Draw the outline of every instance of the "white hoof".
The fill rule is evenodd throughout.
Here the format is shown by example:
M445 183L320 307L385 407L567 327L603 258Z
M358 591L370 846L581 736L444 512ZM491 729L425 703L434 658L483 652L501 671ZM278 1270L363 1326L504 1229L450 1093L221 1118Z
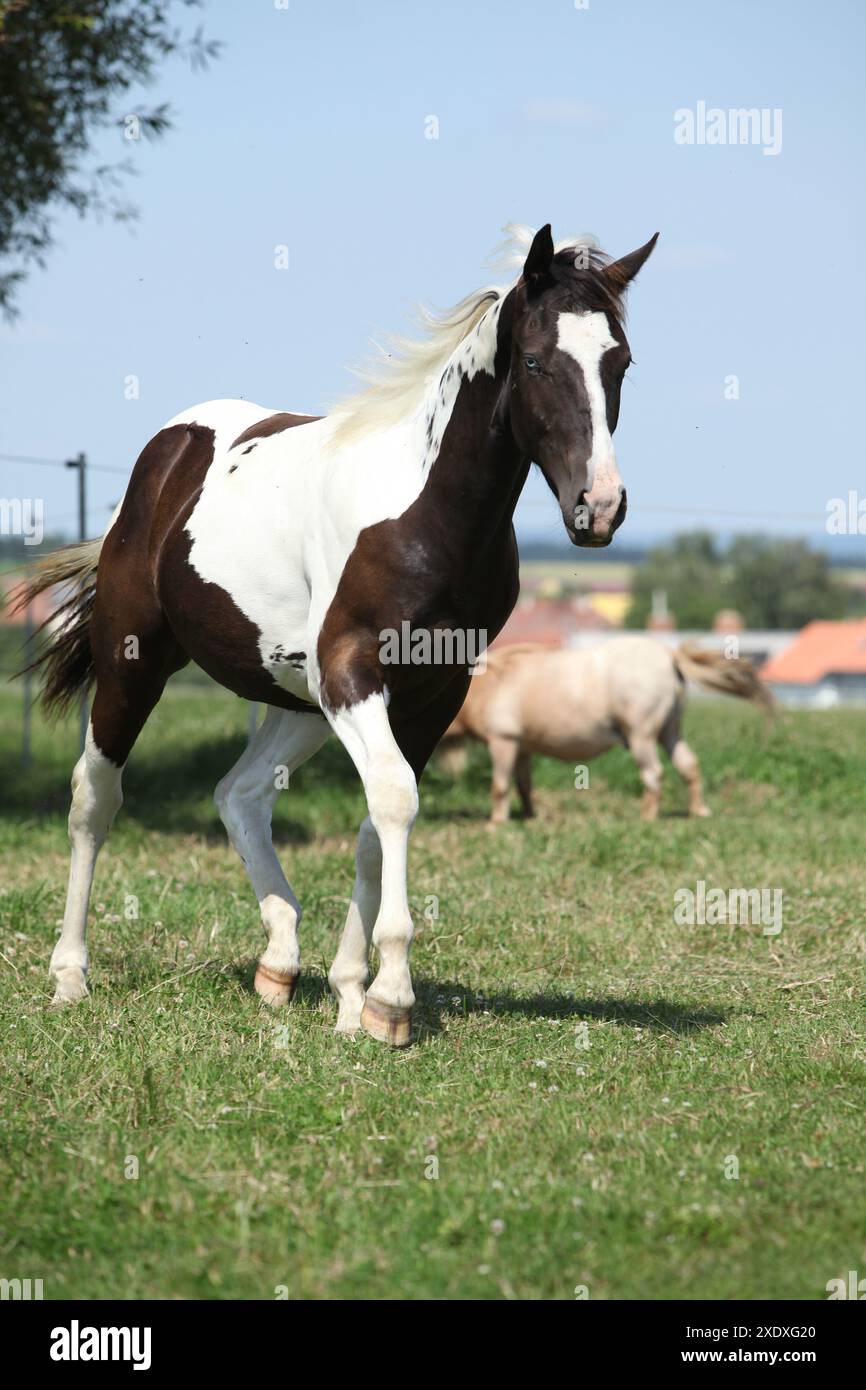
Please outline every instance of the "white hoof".
M77 1003L89 997L89 993L86 982L84 973L79 967L66 967L53 972L53 977L55 984L55 993L52 1000L52 1005L57 1006Z
M395 1047L408 1046L412 1041L412 1009L383 1004L371 998L368 993L362 1013L362 1025L365 1032L375 1039Z
M288 1004L294 995L298 979L298 973L277 970L259 963L257 967L254 983L254 988L266 1005L276 1008Z
M334 1030L335 1035L346 1037L354 1037L362 1030L361 1017L361 1007L346 1009L341 1007L338 1013L338 1018Z

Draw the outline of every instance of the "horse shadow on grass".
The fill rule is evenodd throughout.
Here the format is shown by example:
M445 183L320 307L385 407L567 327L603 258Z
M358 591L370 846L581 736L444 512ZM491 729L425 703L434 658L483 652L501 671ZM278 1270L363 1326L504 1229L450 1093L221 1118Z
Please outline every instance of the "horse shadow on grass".
M416 985L419 1011L435 1032L439 1031L445 1020L475 1013L489 1013L495 1016L520 1016L529 1018L617 1022L658 1032L685 1034L720 1025L730 1016L728 1011L685 1006L661 996L648 1000L625 999L615 996L585 997L562 991L542 992L526 995L505 989L495 990L486 995L453 981L426 981L422 978Z
M646 1000L624 999L616 996L582 997L559 991L524 995L502 988L485 996L454 980L427 980L422 976L415 979L416 1003L413 1020L416 1040L442 1032L448 1020L484 1012L497 1017L522 1017L528 1019L592 1020L638 1027L655 1033L683 1036L720 1026L731 1017L731 1010L699 1008L680 1004L663 996ZM321 973L302 972L295 999L306 1007L312 1008L332 998L326 978ZM226 972L252 993L255 961L236 963Z

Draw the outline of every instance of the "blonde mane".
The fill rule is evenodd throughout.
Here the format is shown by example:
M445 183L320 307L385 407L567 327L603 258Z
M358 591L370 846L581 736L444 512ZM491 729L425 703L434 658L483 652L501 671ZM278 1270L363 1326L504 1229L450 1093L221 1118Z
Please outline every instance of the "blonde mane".
M437 380L446 363L493 306L500 304L517 280L505 286L490 286L467 296L451 308L437 312L419 306L415 316L421 335L416 339L390 334L374 359L353 370L355 375L364 383L363 389L336 402L330 412L334 422L332 443L343 445L367 433L386 429L409 417L421 404L430 385ZM510 223L503 228L505 240L491 259L491 265L504 269L521 269L535 233L531 227ZM593 236L584 235L565 239L556 244L556 252L583 248L597 252L598 243Z

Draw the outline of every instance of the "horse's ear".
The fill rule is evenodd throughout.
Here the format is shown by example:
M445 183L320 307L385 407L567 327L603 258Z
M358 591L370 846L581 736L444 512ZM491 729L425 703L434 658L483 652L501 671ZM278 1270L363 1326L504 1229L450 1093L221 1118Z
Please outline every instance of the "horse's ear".
M554 246L550 224L546 224L535 234L524 265L523 277L528 287L533 288L540 287L541 282L548 274L554 253Z
M660 234L656 232L645 245L610 264L604 270L603 275L610 283L616 293L621 293L635 277L652 252Z

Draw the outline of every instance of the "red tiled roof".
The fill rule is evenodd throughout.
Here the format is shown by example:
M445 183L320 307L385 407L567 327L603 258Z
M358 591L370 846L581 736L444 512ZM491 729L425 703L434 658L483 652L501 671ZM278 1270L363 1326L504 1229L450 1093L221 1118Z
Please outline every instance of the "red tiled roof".
M760 673L764 680L772 682L806 684L818 682L828 673L866 674L866 619L847 622L815 621L808 624L785 650L765 663Z
M562 600L535 600L520 603L510 616L503 630L492 646L498 646L529 641L556 647L565 645L570 637L580 631L607 631L611 626L610 622L589 605L581 606Z

